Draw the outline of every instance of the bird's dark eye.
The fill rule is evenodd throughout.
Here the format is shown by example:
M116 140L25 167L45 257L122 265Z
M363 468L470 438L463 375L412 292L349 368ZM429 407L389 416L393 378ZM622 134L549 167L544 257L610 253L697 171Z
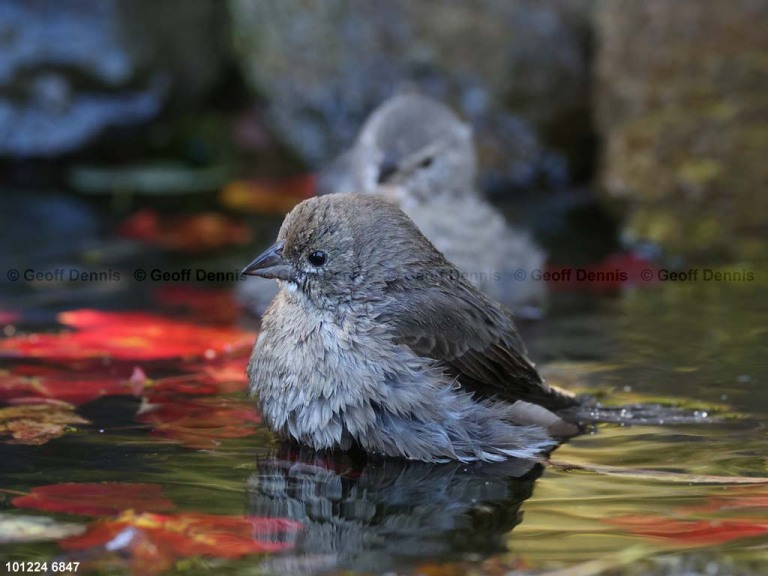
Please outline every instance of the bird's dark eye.
M321 251L314 251L307 256L307 261L312 265L318 267L323 266L327 260L327 256L325 252Z
M425 157L418 165L419 168L427 168L432 165L433 161L433 157Z

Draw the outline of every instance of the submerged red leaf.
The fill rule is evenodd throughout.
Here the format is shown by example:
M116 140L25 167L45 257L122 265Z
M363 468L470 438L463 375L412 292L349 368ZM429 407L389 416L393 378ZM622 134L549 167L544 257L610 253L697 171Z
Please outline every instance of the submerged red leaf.
M121 235L164 247L165 248L194 253L214 250L229 246L244 244L250 240L250 229L241 221L213 211L181 216L164 216L150 209L143 209L129 216L120 226L118 231Z
M104 396L117 395L145 396L155 402L181 395L204 395L225 394L244 390L248 384L245 371L248 360L247 355L208 362L197 362L184 365L186 373L158 378L150 378L141 367L122 364L95 367L91 366L85 371L59 367L25 364L15 366L10 370L0 370L0 402L15 403L21 400L28 403L35 399L51 399L63 401L73 405L81 405Z
M160 485L141 483L99 482L101 483L68 483L34 487L29 494L13 499L12 504L17 507L56 512L94 516L108 516L127 510L147 512L161 512L173 510L175 506L173 502L165 497Z
M109 552L120 553L136 574L158 574L170 568L175 560L182 557L203 556L222 558L236 558L251 554L276 552L293 547L294 534L301 529L301 524L287 519L251 517L237 517L192 513L165 515L146 513L139 514L129 511L114 519L97 521L90 525L85 534L61 540L59 545L66 550L89 550L89 556L94 556L97 548L109 546ZM256 536L267 538L260 541Z
M657 274L658 268L651 262L640 256L630 253L618 253L607 256L603 261L580 267L548 266L544 278L553 291L573 291L602 293L609 292L617 292L625 288L643 286L651 286L658 282Z
M199 367L220 384L233 381L243 384L247 384L248 380L246 373L246 369L250 358L248 354L243 356L223 359L216 362L209 362Z
M173 400L178 395L203 395L224 394L246 390L247 384L246 368L249 357L244 356L209 363L195 364L189 364L184 367L192 373L156 379L148 381L145 390L145 395L152 403L156 403Z
M194 398L185 400L175 399L156 404L149 404L142 408L137 418L139 422L152 426L154 434L183 443L190 447L204 449L217 447L223 439L243 437L254 433L261 418L251 403L219 398Z
M234 328L201 326L145 313L107 312L86 309L62 313L59 317L61 322L78 330L65 334L35 334L10 338L0 341L0 355L16 357L42 357L55 360L77 360L93 358L112 358L118 360L152 360L202 357L211 359L223 354L232 354L249 349L255 338L255 334Z
M283 215L290 211L298 203L314 195L315 191L315 179L313 175L302 175L283 179L242 180L232 182L225 187L221 193L220 200L223 205L230 209L246 212L266 214Z
M768 520L763 519L760 521L747 519L731 520L708 519L704 520L679 520L656 515L641 516L637 515L628 515L607 519L607 523L621 528L632 534L648 537L664 539L676 544L694 546L717 544L768 533Z
M84 373L75 371L55 370L49 368L24 366L14 368L13 372L0 371L0 401L8 402L20 398L45 398L61 400L74 405L79 405L107 395L139 395L142 388L130 379L90 372Z
M0 310L0 325L9 324L17 321L22 317L19 313L11 311L4 310Z

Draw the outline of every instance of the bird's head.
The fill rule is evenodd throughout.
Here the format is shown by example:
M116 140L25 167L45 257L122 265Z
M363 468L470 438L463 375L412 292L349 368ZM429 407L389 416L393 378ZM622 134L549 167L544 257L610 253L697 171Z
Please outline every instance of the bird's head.
M391 98L377 109L366 122L351 153L351 166L357 191L380 194L393 198L403 207L418 203L430 202L441 197L464 196L473 189L476 172L476 161L471 128L465 124L450 110L438 102L424 96L412 95L402 95Z
M307 297L318 306L325 308L356 300L373 301L382 296L388 284L408 276L413 277L427 271L448 266L443 257L421 233L409 218L394 203L382 198L360 194L340 195L335 194L308 199L299 204L286 216L275 244L259 256L243 270L243 274L276 279L291 293L297 293Z

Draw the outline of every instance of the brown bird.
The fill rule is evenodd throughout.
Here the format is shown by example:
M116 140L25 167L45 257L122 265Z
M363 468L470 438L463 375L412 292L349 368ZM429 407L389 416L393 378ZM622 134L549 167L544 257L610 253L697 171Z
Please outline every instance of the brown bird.
M251 393L258 396L264 418L281 435L316 449L349 449L356 446L368 451L426 461L461 460L500 460L510 457L531 457L557 445L555 437L573 434L579 429L555 414L578 403L571 395L546 385L528 358L509 311L477 290L429 241L395 204L373 195L329 195L303 201L285 218L276 244L249 264L242 273L278 280L280 291L265 313L248 369Z

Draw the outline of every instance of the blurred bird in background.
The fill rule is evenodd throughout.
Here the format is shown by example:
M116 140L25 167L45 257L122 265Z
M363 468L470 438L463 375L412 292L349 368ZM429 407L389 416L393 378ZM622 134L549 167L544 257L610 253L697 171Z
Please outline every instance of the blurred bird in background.
M389 99L373 112L363 127L354 146L336 159L319 177L318 193L357 193L380 194L396 202L435 246L462 271L471 283L521 316L538 317L546 299L546 284L531 279L531 271L544 268L545 255L528 234L509 226L502 214L485 199L476 186L477 167L472 129L441 103L421 95L403 94Z

